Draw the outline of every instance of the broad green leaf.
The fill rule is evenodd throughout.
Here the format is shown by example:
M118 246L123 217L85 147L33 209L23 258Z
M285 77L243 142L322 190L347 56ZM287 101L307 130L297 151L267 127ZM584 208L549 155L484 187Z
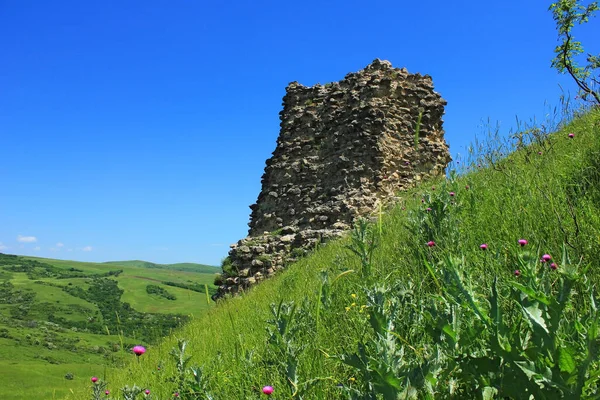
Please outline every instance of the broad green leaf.
M535 365L533 362L527 361L516 361L515 364L526 374L529 379L537 379L535 380L543 379L543 377L540 373L536 371Z
M495 395L497 395L498 391L497 389L492 387L487 386L483 388L482 393L482 399L485 400L490 400L495 398Z
M399 390L402 386L402 381L391 373L391 371L384 376L383 377L385 383L389 386Z
M509 353L512 351L512 347L508 338L504 335L499 334L497 337L498 341L498 345L505 351L508 353Z
M546 296L542 293L537 292L533 289L517 282L511 282L512 286L516 288L526 295L531 299L536 300L546 305L550 305L551 304L551 300Z
M453 328L448 324L446 324L442 329L442 331L446 334L456 343L457 335Z
M522 307L524 311L529 318L531 322L541 328L547 333L549 334L549 332L544 319L542 316L542 310L539 309L537 304L526 307Z
M559 367L561 372L566 372L570 374L574 372L576 368L575 362L573 358L574 350L570 347L560 347L559 350Z
M440 293L444 293L443 292L442 288L436 276L436 274L433 268L429 262L427 260L424 254L422 254L422 258L425 265L430 275L433 279L435 284L437 287Z
M286 371L288 380L295 385L297 385L298 381L297 371L298 361L293 359L288 359L287 364L287 369Z
M369 316L369 321L372 327L376 333L382 335L382 336L386 334L387 322L385 315L381 313L374 307L370 309Z
M431 371L425 376L425 380L432 386L436 384L438 380Z
M571 292L574 281L572 280L567 276L564 280L559 292L558 296L558 303L563 306L563 307L558 307L558 309L562 311L564 307L565 303L568 302Z
M349 356L345 355L339 356L339 359L344 363L350 366L360 370L364 368L365 366L364 361L355 354L353 354Z
M475 298L475 296L470 289L465 286L461 278L455 265L451 259L447 256L446 261L446 265L448 268L448 273L452 280L456 288L458 293L450 293L455 297L458 304L464 304L466 303L477 316L482 321L489 325L490 321L489 317L485 311L479 307L478 303Z
M390 371L385 370L375 370L376 374L374 378L373 386L374 386L378 393L382 394L384 399L396 399L397 393L401 389L402 385L402 381L398 378Z

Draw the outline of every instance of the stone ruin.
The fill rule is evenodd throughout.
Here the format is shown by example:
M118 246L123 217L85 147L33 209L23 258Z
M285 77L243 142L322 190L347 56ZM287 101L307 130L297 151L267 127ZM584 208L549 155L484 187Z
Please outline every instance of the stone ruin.
M275 151L267 161L262 180L262 189L255 204L251 205L251 211L248 236L232 245L224 266L224 273L214 281L219 287L213 299L237 293L271 276L312 249L318 244L342 235L349 230L356 218L371 216L381 204L394 201L399 192L426 178L443 174L451 159L444 135L442 118L446 102L434 90L431 76L409 73L406 69L393 68L389 62L376 59L362 71L347 74L342 81L308 87L292 81L287 88L280 117L280 133ZM419 141L415 146L417 124Z

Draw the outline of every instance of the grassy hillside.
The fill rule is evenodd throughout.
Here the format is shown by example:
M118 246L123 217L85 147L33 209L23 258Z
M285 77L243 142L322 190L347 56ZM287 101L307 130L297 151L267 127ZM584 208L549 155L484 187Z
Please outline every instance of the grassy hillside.
M15 256L0 254L0 371L0 399L49 398L60 397L76 382L88 379L91 372L121 365L131 354L126 350L136 344L145 344L154 342L194 316L198 316L210 308L205 291L205 283L209 288L209 294L213 292L214 273L200 273L167 269L150 269L141 267Z
M103 263L105 264L111 264L125 266L148 268L168 269L180 271L185 271L201 273L212 273L212 274L220 272L218 267L201 264L193 263L185 263L163 264L158 264L150 262L138 260L132 260L128 261L113 261Z
M118 389L127 385L150 389L155 399L172 399L176 391L184 399L258 399L265 384L274 387L273 398L336 399L457 398L529 398L593 397L598 394L600 336L597 287L600 279L600 112L595 110L550 136L536 128L515 136L514 140L486 143L478 158L454 165L448 179L426 182L408 193L376 223L357 229L351 237L325 245L281 274L240 297L224 301L148 352L128 369L95 372L119 400ZM70 399L90 397L82 387Z

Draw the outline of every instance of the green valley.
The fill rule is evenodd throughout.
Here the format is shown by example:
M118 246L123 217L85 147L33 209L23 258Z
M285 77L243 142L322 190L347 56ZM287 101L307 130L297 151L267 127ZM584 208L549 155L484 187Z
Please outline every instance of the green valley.
M186 264L187 270L168 268L149 263L150 267L135 262L93 263L48 259L0 254L0 368L3 372L0 376L0 399L39 398L58 398L66 394L71 386L82 379L89 379L89 372L118 367L131 356L129 349L136 344L152 344L175 330L184 323L205 313L212 305L207 299L214 292L213 281L218 268L197 264Z

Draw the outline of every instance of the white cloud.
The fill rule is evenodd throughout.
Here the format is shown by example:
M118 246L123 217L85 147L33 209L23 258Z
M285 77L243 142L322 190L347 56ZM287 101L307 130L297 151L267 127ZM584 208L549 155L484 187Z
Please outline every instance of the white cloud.
M37 246L32 250L36 251L40 251L41 249L41 247L39 246Z
M60 242L57 242L55 246L50 248L50 251L55 252L60 251L63 246L64 248L64 244Z
M85 246L86 247L82 248L82 251L86 251L87 252L92 251L92 246Z
M0 251L3 250L8 249L8 247L2 244L4 243L0 242Z
M37 242L37 238L34 236L26 236L18 235L17 237L17 241L23 243L32 243Z

